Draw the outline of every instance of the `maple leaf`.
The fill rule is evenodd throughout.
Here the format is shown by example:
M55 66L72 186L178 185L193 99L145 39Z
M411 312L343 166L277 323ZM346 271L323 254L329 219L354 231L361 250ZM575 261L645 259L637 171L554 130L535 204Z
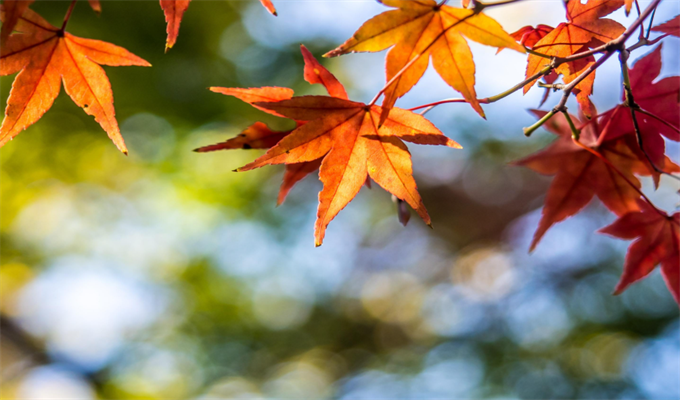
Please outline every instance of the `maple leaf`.
M579 146L573 142L571 129L565 117L560 113L548 120L544 126L549 131L559 136L557 140L545 149L516 162L513 164L525 166L545 175L555 175L547 194L541 220L532 242L530 250L534 249L543 236L552 225L576 214L588 204L594 196L598 197L608 209L618 215L638 210L639 192L630 184L640 187L640 182L634 175L651 175L654 171L640 152L634 137L630 136L601 140L601 133L597 121L591 121L582 128L580 140L583 145L599 153L602 158ZM668 170L680 171L679 167L666 158L665 165ZM532 109L533 114L540 118L548 113ZM620 176L603 158L607 160L626 177ZM575 116L570 116L575 123L584 124Z
M656 26L652 28L652 31L662 32L673 36L680 37L680 14L672 19L666 22Z
M127 153L116 119L110 82L100 64L112 66L151 66L148 62L120 47L101 41L76 37L51 25L36 13L28 8L18 22L15 29L20 32L10 36L0 52L0 75L9 75L19 72L13 83L7 102L4 119L0 128L0 146L5 144L23 130L38 120L51 106L59 92L62 80L66 91L73 101L88 114L93 116L120 150Z
M533 49L547 56L563 58L604 44L613 40L622 34L626 29L617 22L610 19L602 18L624 5L623 0L589 0L585 5L578 0L571 0L566 3L566 14L568 22L560 24L535 44ZM568 84L574 80L595 62L595 58L591 56L586 58L562 64L556 68L556 72L563 75L564 82ZM574 87L574 93L586 116L594 115L589 108L590 103L588 97L592 94L595 72L593 72ZM550 64L551 59L529 54L526 74L527 78L537 73ZM524 86L524 94L533 86L536 80Z
M615 289L615 294L621 293L630 285L646 277L657 265L661 264L661 273L676 302L680 302L680 211L670 216L665 213L654 208L646 202L639 201L639 211L626 214L622 216L612 224L597 231L618 238L630 240L636 239L629 248L626 257L622 276Z
M378 0L384 5L397 8L373 17L361 26L352 37L339 47L324 55L329 57L356 52L378 52L394 46L387 55L386 63L387 81L391 81L403 68L412 63L385 91L382 105L383 111L380 121L384 120L398 98L406 94L420 79L428 67L430 55L435 69L446 83L459 92L481 116L485 116L475 92L475 66L472 53L464 37L489 46L514 49L520 52L525 52L524 48L516 43L494 19L473 10L452 7L440 4L432 0Z
M398 198L406 202L430 225L430 218L422 202L412 175L410 154L401 139L419 144L442 145L454 148L462 148L459 144L448 138L422 116L406 110L394 109L382 127L378 127L378 119L382 112L381 107L368 105L348 100L345 89L335 77L318 63L302 45L302 51L305 58L305 78L311 83L322 83L332 96L301 96L279 101L254 101L258 97L267 96L270 90L245 89L239 90L220 88L218 92L237 95L243 100L271 113L298 121L298 127L285 135L262 156L237 171L245 171L271 164L287 164L286 174L294 185L299 175L304 176L317 168L312 163L320 163L319 174L324 187L319 195L319 206L315 231L315 245L321 246L328 223L355 197L362 185L368 184L370 178ZM287 189L285 181L281 191Z
M680 141L680 76L667 77L655 82L661 71L661 44L651 52L638 60L629 71L631 87L635 102L641 109L649 112L664 121L636 111L636 117L643 141L643 145L645 150L655 164L662 165L665 151L665 142L661 135L671 140ZM635 135L635 130L630 109L625 104L621 104L603 114L603 136L612 139L625 135Z

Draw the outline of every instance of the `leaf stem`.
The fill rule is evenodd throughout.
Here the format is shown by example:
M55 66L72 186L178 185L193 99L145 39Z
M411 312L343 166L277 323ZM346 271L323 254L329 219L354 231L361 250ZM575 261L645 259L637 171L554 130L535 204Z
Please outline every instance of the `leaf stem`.
M72 1L66 13L61 27L60 32L65 32L65 29L70 19L75 6L77 2L77 0L72 0Z

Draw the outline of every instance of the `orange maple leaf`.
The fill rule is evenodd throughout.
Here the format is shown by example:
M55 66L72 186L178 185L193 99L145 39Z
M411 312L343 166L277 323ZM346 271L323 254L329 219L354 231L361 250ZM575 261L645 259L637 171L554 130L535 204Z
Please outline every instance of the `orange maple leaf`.
M412 63L384 92L382 123L398 98L406 94L420 79L428 67L430 55L436 70L446 83L459 92L481 116L485 116L475 92L475 66L471 51L464 37L480 43L499 48L509 48L522 52L526 51L494 20L482 13L477 13L473 10L452 7L440 4L432 0L378 0L384 4L398 9L385 12L374 17L362 25L349 40L324 56L330 57L353 52L372 52L381 51L394 46L388 53L386 62L387 78L388 83L404 68Z
M568 22L559 24L556 28L546 35L533 46L533 50L537 51L549 57L559 57L563 58L604 44L615 39L625 31L624 27L617 22L603 17L620 8L624 5L623 0L589 0L585 5L578 0L566 2L566 14ZM562 64L556 68L557 72L563 75L564 83L570 83L594 63L595 60L593 56ZM592 94L595 72L593 72L576 86L574 92L586 116L589 117L594 114L587 108L590 104L588 97ZM551 59L529 54L526 74L527 78L537 73L550 64ZM533 86L536 80L524 86L524 94Z
M618 215L638 210L639 192L630 184L640 187L640 182L634 175L650 175L655 173L638 147L634 137L629 135L610 140L601 140L601 131L597 121L591 121L582 128L580 139L582 144L600 154L601 158L574 143L570 126L563 114L557 114L545 123L545 128L560 137L546 149L513 163L525 166L545 175L555 175L547 194L541 220L532 242L530 250L534 249L543 236L552 225L578 213L596 195L608 209ZM665 158L665 170L676 172L680 170L670 159ZM540 118L547 112L532 110L533 114ZM626 177L621 176L606 162L602 158L607 160ZM570 116L575 123L584 124L577 117Z
M319 195L319 206L315 231L315 242L317 246L322 244L327 225L356 195L369 177L385 189L414 208L426 223L430 225L430 218L422 202L412 175L410 154L401 139L419 144L442 145L454 148L462 148L459 144L448 138L422 116L406 110L395 108L382 126L378 128L378 119L382 112L381 107L368 105L348 100L343 86L303 48L306 63L305 78L312 83L323 83L333 96L301 96L279 101L256 101L251 104L257 107L299 122L298 127L286 135L262 156L237 171L245 171L267 165L278 164L294 165L296 169L305 163L321 162L319 175L324 187ZM239 91L232 89L219 89L221 93L236 94L250 102L258 96L268 95L266 89L254 93L252 88ZM297 171L288 169L287 174L294 175ZM306 175L313 166L301 172Z
M51 25L31 9L25 11L15 27L20 33L11 35L0 52L0 75L8 75L19 72L12 86L5 111L5 117L0 128L0 146L5 144L23 130L38 120L51 106L59 92L62 80L66 91L75 103L98 122L121 151L127 153L115 116L111 86L106 74L99 64L114 66L151 66L148 62L120 47L101 41L76 37Z
M166 51L173 47L176 42L179 32L180 25L184 14L188 8L191 0L160 0L160 5L164 12L167 28ZM271 0L260 0L263 6L272 14L276 16L277 13ZM100 1L98 0L89 0L92 1Z
M680 37L680 14L672 19L666 22L656 26L651 29L653 31L661 32L678 37Z
M639 205L640 211L625 214L612 224L598 231L622 239L636 239L629 248L625 261L623 274L615 290L615 294L621 293L630 285L646 277L657 265L661 264L661 273L667 285L675 300L680 303L680 213L676 213L670 216L665 213L654 208L646 202L640 201Z

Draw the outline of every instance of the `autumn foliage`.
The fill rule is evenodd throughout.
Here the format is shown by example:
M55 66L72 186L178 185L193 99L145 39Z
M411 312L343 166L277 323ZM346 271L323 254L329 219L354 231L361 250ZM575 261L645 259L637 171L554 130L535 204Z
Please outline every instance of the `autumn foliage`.
M332 57L359 52L386 51L386 83L369 104L350 100L343 85L303 45L301 49L305 64L303 75L307 82L324 86L328 96L295 96L292 89L272 86L259 88L209 88L214 92L238 98L263 112L294 121L295 129L278 132L257 121L233 139L199 148L197 152L237 149L263 149L267 152L236 171L247 171L269 165L285 164L285 172L277 201L280 205L294 185L308 175L317 173L322 183L315 229L315 245L322 245L328 224L366 186L374 182L397 198L400 221L408 221L407 203L429 226L430 218L414 181L410 154L405 142L462 149L458 143L446 136L423 116L428 109L446 103L467 103L483 118L485 106L522 89L525 93L537 84L546 90L545 102L550 91L560 91L561 99L548 111L531 110L538 122L524 130L527 137L542 126L557 137L547 148L514 163L554 177L546 195L542 215L530 249L534 249L551 226L580 212L595 196L619 219L599 232L634 242L630 246L616 294L647 275L658 265L676 301L680 298L680 213L670 215L656 207L641 190L640 176L650 176L658 187L660 176L680 173L680 168L666 153L666 140L680 141L680 76L658 79L661 69L662 38L680 35L680 16L654 26L653 14L661 0L653 0L646 9L636 8L633 0L570 0L565 3L565 20L554 28L543 23L510 33L484 12L489 7L507 6L519 0L506 0L493 3L464 0L461 7L432 0L379 0L387 10L362 24L351 38L324 56ZM146 61L113 44L76 37L65 30L76 0L68 10L61 27L52 26L29 8L33 0L5 0L2 5L0 69L3 76L18 73L12 86L0 132L0 146L40 119L56 98L62 83L72 100L98 122L121 151L127 151L116 120L111 87L102 66L150 66ZM495 96L479 99L475 90L476 72L468 41L527 54L526 74L511 88ZM422 77L430 62L443 81L462 96L416 107L408 110L396 107L397 100L406 95ZM598 67L615 55L619 60L623 85L620 105L599 112L591 100ZM166 51L176 44L182 19L191 0L159 0L167 25ZM631 21L627 27L607 17L623 7ZM650 50L631 66L628 61L631 51ZM577 99L578 111L569 113L565 105L572 95ZM276 16L272 1L261 0L264 7ZM102 10L98 1L89 1L96 13Z

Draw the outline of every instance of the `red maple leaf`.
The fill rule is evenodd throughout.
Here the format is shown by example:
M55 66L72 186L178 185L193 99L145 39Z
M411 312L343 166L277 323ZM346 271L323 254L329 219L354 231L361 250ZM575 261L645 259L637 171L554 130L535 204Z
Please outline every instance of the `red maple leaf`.
M619 238L630 240L635 239L628 250L625 261L623 274L615 290L615 294L621 293L630 285L646 277L657 265L661 264L661 273L669 289L676 301L680 303L680 211L670 216L643 201L639 201L639 211L628 213L622 216L612 224L598 231Z

